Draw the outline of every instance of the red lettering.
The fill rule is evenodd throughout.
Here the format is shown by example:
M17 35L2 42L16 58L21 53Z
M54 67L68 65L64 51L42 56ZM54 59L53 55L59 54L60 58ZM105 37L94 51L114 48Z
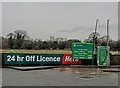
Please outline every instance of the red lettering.
M62 64L69 64L67 65L72 64L77 64L75 65L79 64L77 65L81 64L81 60L75 59L76 60L72 60L72 54L64 54L62 60Z

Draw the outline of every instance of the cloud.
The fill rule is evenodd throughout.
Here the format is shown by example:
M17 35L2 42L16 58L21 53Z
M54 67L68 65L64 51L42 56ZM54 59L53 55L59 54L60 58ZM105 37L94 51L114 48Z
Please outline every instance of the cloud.
M88 30L86 31L90 30L91 32L92 28L94 30L93 28L87 27L89 28L85 27L80 27L78 26L72 29L66 29L58 31L58 32L71 33L82 30L86 30L84 31Z
M93 27L83 27L77 26L71 29L64 29L56 32L67 33L73 33L79 31L81 31L84 32L82 31L86 32L91 31L91 32L95 30L95 29L94 25ZM104 30L106 30L106 24L98 24L97 31ZM117 26L113 25L110 25L110 29L112 29Z

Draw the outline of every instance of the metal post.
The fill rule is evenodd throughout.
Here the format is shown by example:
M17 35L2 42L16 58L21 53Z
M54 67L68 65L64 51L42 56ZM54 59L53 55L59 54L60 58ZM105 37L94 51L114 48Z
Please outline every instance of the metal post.
M94 59L92 61L92 66L94 63L95 58L96 60L96 40L97 42L96 38L96 34L97 30L98 18L96 21L95 29L95 33L93 38L94 46Z
M109 44L109 20L107 20L107 47Z
M96 41L96 33L97 29L98 19L96 21L95 31L94 38L94 51L95 53Z
M108 48L109 44L109 20L107 20L107 59L106 57L107 61L107 66L111 65L110 64L109 55L109 46Z

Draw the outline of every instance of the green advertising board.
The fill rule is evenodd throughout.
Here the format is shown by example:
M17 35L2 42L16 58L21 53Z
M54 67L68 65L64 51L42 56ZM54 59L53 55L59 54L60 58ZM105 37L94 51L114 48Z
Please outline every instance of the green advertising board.
M77 42L73 42L72 45L72 58L75 59L93 59L93 55L94 45L93 43L83 43Z
M2 55L4 62L4 64L8 65L6 64L12 64L10 65L15 64L62 64L62 56L64 55L60 54L27 54L13 53L6 53L2 54L3 56Z
M100 66L109 66L110 64L110 47L108 46L97 46L97 65Z

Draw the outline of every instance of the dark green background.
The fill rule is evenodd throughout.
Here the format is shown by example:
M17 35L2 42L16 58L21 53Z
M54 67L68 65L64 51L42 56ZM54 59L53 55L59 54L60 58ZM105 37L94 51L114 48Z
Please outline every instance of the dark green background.
M47 65L52 64L62 64L62 58L63 54L27 54L13 53L4 53L2 57L3 57L4 63L5 64L49 64ZM17 55L18 55L25 58L27 55L32 56L32 55L46 57L60 57L60 62L48 61L50 62L36 62L38 61L31 62L27 62L24 58L24 61L16 61L18 60L12 61L7 61L7 57L8 55L13 56L14 54L16 60L17 58L16 59ZM35 57L35 59L36 59L36 58Z
M106 65L110 62L107 61L107 46L98 46L97 51L97 58L99 62L98 65ZM108 53L108 55L110 51L109 49ZM108 48L109 48L109 47L108 46ZM109 56L109 58L110 58L110 57Z
M94 46L93 43L83 43L75 42L73 43L72 44L72 58L77 59L93 59L93 50Z

